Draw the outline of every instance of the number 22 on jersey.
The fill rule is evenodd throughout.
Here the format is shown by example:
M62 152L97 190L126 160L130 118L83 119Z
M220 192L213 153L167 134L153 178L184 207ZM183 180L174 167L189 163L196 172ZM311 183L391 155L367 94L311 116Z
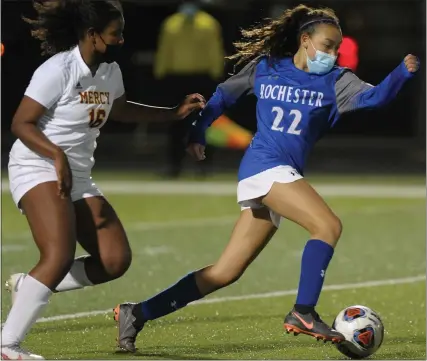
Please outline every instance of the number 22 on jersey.
M286 131L286 133L290 134L299 135L301 134L301 129L297 129L301 121L302 117L302 113L298 110L295 109L290 111L289 116L293 116L293 119L291 124L289 127ZM283 125L281 126L284 115L284 110L280 107L276 106L272 108L272 112L277 114L276 115L272 125L271 129L275 131L284 132L285 130Z
M89 112L89 116L90 120L89 123L89 127L94 128L98 127L103 123L105 119L106 113L104 109L93 109Z

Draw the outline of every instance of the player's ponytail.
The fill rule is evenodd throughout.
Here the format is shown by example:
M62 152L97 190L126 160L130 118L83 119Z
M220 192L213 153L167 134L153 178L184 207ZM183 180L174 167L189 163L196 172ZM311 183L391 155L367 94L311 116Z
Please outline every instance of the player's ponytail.
M266 19L266 22L247 30L242 30L243 40L235 43L234 44L238 52L228 59L238 59L236 65L263 55L275 59L293 55L298 51L300 36L303 31L310 33L314 31L315 24L326 22L333 23L338 26L338 19L333 10L326 8L315 9L299 4L296 8L286 10L278 19Z
M53 55L60 52L68 50L78 44L79 40L83 39L87 29L92 28L101 32L107 26L110 21L122 15L122 8L118 0L34 0L33 6L37 13L37 19L31 19L23 16L23 20L31 25L33 29L31 33L33 37L41 41L42 55Z

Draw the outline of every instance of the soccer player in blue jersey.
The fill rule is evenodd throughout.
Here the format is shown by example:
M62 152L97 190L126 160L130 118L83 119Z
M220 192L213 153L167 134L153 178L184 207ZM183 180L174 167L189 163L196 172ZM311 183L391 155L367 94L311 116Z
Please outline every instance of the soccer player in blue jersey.
M347 112L384 106L394 98L408 79L418 70L419 62L415 56L409 55L376 87L362 81L348 69L335 66L336 56L343 37L337 17L331 9L314 9L300 5L283 13L281 17L266 24L243 32L244 40L237 44L238 53L232 57L248 63L242 70L220 85L194 124L188 150L198 160L204 160L205 131L226 109L248 94L255 94L257 98L256 110L258 129L241 162L238 174L238 202L243 209L232 233L229 243L216 263L188 274L169 288L142 303L126 303L118 305L114 311L119 330L118 346L134 353L136 337L146 322L166 315L236 281L267 244L279 226L280 219L285 218L298 224L311 234L303 252L298 293L294 307L285 317L284 326L288 332L307 334L325 341L340 342L345 338L321 320L315 309L323 285L325 274L342 231L341 222L321 197L303 178L305 161L314 144Z

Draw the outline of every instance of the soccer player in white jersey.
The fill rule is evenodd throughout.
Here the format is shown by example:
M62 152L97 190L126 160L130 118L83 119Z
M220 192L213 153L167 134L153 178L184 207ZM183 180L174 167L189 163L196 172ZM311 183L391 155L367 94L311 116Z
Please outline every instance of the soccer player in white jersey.
M118 0L52 0L35 4L37 19L24 19L33 26L33 36L42 42L43 53L52 56L36 70L13 119L12 130L18 139L10 151L9 172L10 187L14 201L26 216L40 254L39 263L27 274L14 274L9 281L14 301L1 335L1 359L44 359L22 349L20 344L54 292L61 292L108 282L122 276L131 265L131 251L125 231L116 213L91 178L96 142L101 127L109 117L118 121L171 121L181 119L204 106L204 98L198 94L189 95L175 108L160 108L127 102L120 69L114 60L123 43L124 20L122 8ZM76 239L89 255L75 259Z

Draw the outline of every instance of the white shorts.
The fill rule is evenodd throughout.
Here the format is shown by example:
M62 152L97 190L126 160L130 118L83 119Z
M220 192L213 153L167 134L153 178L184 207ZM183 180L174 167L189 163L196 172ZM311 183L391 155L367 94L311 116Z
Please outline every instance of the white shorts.
M29 190L42 183L54 181L57 181L57 177L55 171L47 168L32 166L23 166L16 164L9 164L8 170L9 172L9 182L11 194L14 201L18 208L20 208L19 203L22 198ZM71 199L73 202L80 199L103 195L102 193L93 181L91 177L83 178L73 176L73 185L71 193Z
M250 209L257 209L265 207L261 202L257 201L257 199L267 194L270 190L274 182L281 183L291 183L303 178L292 166L277 166L240 181L238 185L237 193L238 203L241 207L241 210ZM274 225L278 228L282 217L274 211L270 210L270 216Z

